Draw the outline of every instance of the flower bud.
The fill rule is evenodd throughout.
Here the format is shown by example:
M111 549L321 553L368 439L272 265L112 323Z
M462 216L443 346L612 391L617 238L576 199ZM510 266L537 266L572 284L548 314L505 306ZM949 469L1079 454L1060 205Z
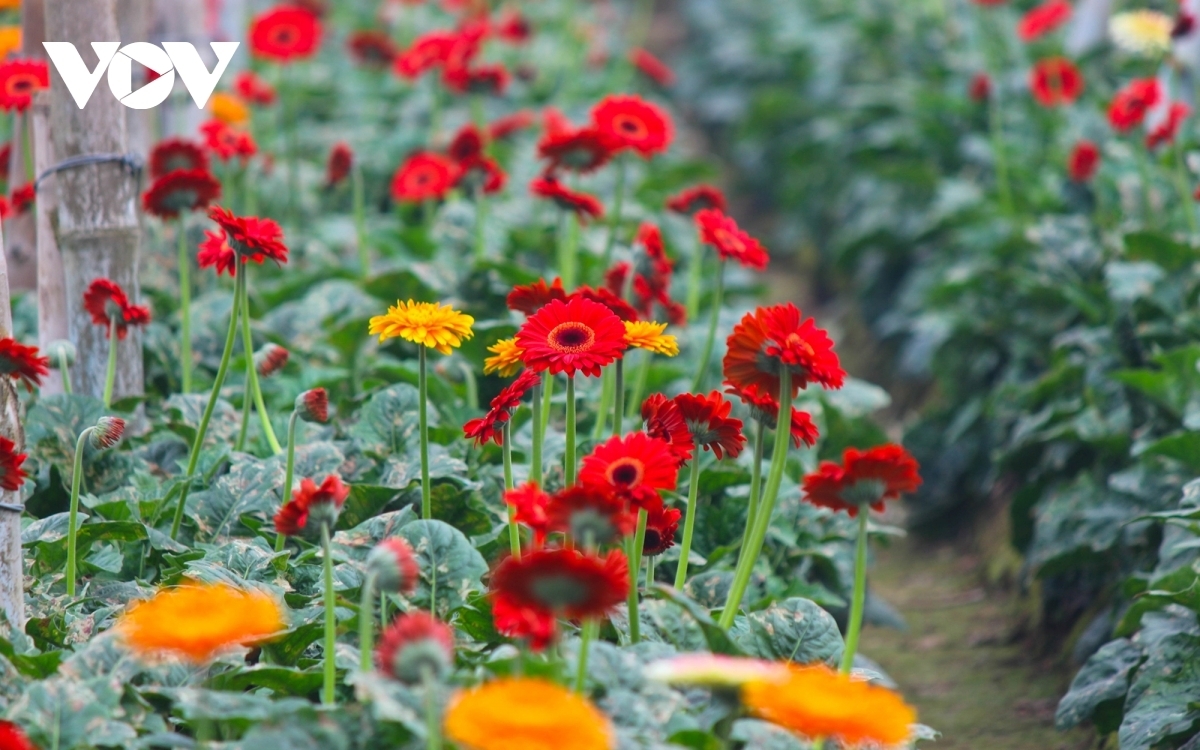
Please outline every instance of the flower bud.
M254 364L259 377L269 377L284 367L289 359L289 351L285 348L273 343L266 343L254 356Z
M303 421L323 423L328 420L328 396L324 388L315 388L302 393L296 398L294 407L297 414Z
M398 617L384 633L376 653L377 663L381 671L400 681L411 684L421 682L427 673L433 679L441 679L451 670L454 658L454 636L450 627L425 611L415 611Z
M103 416L99 420L91 432L89 438L93 447L99 449L106 449L114 446L121 440L125 427L125 421L119 417Z
M60 339L49 343L44 351L45 354L51 358L52 364L56 366L65 359L66 365L71 366L75 364L77 354L77 350L74 344L67 340Z
M409 594L415 589L419 573L419 568L410 545L402 538L395 537L384 540L369 553L366 562L367 572L375 577L376 586L379 591Z

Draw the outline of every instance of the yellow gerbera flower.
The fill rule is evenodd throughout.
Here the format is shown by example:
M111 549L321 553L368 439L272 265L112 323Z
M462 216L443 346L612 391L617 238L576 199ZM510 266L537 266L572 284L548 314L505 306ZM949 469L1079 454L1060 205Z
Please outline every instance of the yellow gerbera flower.
M260 591L247 591L225 584L189 584L180 587L161 590L149 599L135 603L118 621L116 630L131 649L143 656L173 655L198 664L209 662L221 652L236 646L259 642L283 631L285 627L283 608L274 597Z
M11 53L20 49L22 45L22 29L18 26L2 26L0 29L0 58L7 58Z
M1174 26L1174 20L1162 13L1150 10L1136 10L1114 14L1109 20L1109 30L1112 40L1120 49L1133 54L1150 57L1166 54L1171 49L1171 33Z
M648 321L624 321L626 331L625 340L628 345L671 357L676 356L679 352L679 347L675 335L664 334L667 324Z
M246 123L250 116L249 107L237 96L229 93L217 92L210 97L208 106L214 118L230 125L240 125Z
M453 348L459 347L464 339L472 338L473 317L455 310L450 305L411 301L398 301L396 306L389 307L387 314L373 317L369 320L369 334L378 334L380 342L398 337L414 343L435 349L443 354L450 354Z
M845 745L852 746L869 743L887 746L899 745L909 739L912 725L916 720L916 712L895 692L836 672L822 665L810 666L792 666L778 678L753 681L742 687L742 700L749 712L807 738L836 738Z
M445 719L445 735L465 750L557 750L568 747L572 750L611 750L615 745L607 718L586 699L551 682L530 678L510 678L495 681L461 693L448 709Z
M497 373L502 377L510 377L515 374L522 365L522 357L524 350L516 344L515 338L500 339L486 350L495 354L495 356L484 359L484 375Z

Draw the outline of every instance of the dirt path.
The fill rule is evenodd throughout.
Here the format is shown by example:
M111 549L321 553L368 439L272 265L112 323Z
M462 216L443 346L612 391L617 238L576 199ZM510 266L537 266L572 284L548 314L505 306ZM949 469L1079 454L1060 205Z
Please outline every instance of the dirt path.
M862 639L863 652L878 662L899 684L906 698L917 707L921 721L943 733L938 742L922 745L937 750L1086 750L1097 745L1090 731L1057 732L1053 725L1054 709L1070 678L1069 671L1052 663L1040 662L1015 635L1018 625L1016 603L1009 593L986 591L980 584L980 558L957 551L954 547L909 538L879 551L870 572L873 589L902 613L909 627L906 632L876 627L866 627Z

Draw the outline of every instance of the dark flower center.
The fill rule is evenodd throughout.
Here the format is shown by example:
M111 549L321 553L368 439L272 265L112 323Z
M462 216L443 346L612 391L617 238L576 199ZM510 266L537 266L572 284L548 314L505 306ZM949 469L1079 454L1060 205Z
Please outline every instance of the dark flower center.
M640 482L644 474L645 467L643 463L637 459L626 457L617 460L610 465L607 472L607 477L612 484L621 487L632 487Z
M31 76L17 76L10 79L7 84L7 93L14 95L26 95L32 92L37 86L37 81L35 77Z
M567 353L581 353L589 350L595 342L595 333L592 328L580 322L570 321L559 324L551 331L547 338L547 343L558 352Z
M300 36L299 31L294 25L283 25L274 29L271 35L272 42L280 46L292 46L297 42Z
M623 115L615 118L614 123L615 128L625 137L634 140L640 140L649 136L649 130L645 123L642 119L629 115Z

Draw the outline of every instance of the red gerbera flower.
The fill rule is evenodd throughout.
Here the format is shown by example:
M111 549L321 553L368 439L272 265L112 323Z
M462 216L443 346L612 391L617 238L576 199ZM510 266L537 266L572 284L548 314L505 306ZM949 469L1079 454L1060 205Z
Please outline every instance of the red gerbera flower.
M176 170L209 170L209 160L203 149L193 141L182 138L169 138L158 143L152 150L149 156L149 169L151 178L156 179Z
M421 202L427 200L438 200L444 198L453 187L459 176L459 169L457 164L445 156L428 152L418 152L409 157L394 174L391 185L391 197L398 202Z
M722 191L714 186L706 184L702 184L683 190L667 199L665 206L670 210L682 214L691 214L704 209L714 209L723 213L727 206L727 201Z
M591 548L594 544L602 546L632 534L637 522L636 514L630 512L624 498L594 486L577 485L561 491L551 496L546 511L550 531L567 533L576 544Z
M18 215L26 213L36 200L36 190L34 185L30 183L20 186L13 190L11 200L11 206L13 211Z
M550 175L534 179L530 184L530 192L537 197L553 200L559 208L574 212L581 223L585 223L592 218L600 218L604 213L603 204L596 197L586 193L571 190Z
M626 600L629 584L627 559L620 550L612 550L605 556L588 554L572 549L552 548L532 551L521 557L508 557L499 564L492 575L491 590L497 600L503 600L508 605L561 615L570 619L587 619L604 617Z
M897 498L903 493L914 492L921 483L916 460L900 445L889 444L860 451L854 448L847 448L844 453L842 466L830 461L822 462L817 471L805 476L803 483L805 499L817 506L846 511L854 518L862 506L868 506L877 511L883 511L885 501Z
M510 75L504 65L498 64L446 66L443 72L443 82L450 91L462 94L479 94L502 95L510 82Z
M24 733L17 725L7 721L0 720L0 747L4 750L37 750L36 748Z
M539 279L531 284L515 286L508 296L506 301L509 309L531 315L553 300L565 301L568 297L564 289L560 278L555 278L551 285L546 284L544 279Z
M275 102L277 94L274 88L251 70L243 70L236 75L234 81L234 88L240 97L252 103L263 106L270 106Z
M620 318L602 304L576 296L566 302L552 301L530 316L516 334L516 343L524 352L522 359L528 367L538 372L548 370L553 374L565 373L571 378L578 372L597 378L602 368L622 356L626 346L624 325Z
M1032 41L1058 28L1070 18L1072 11L1072 5L1066 0L1048 0L1027 12L1020 21L1017 28L1018 34L1023 41L1027 42Z
M492 596L492 612L494 625L499 633L507 637L524 641L530 650L537 652L542 651L555 640L557 633L557 626L554 614L543 610L520 606L501 596Z
M496 194L503 190L507 180L507 175L495 160L485 156L479 155L459 161L459 177L456 184L463 187L468 193L475 194L481 192L486 195Z
M623 437L615 436L595 447L591 453L583 459L579 477L580 483L595 486L618 494L640 508L649 509L659 505L658 491L675 489L678 471L678 455L666 441L652 437L643 432L633 432Z
M1071 103L1081 95L1084 89L1084 79L1077 67L1068 59L1061 57L1051 57L1037 62L1031 70L1030 87L1035 100L1044 107L1052 107Z
M647 515L647 520L642 555L646 557L652 557L662 554L673 546L679 523L682 517L681 511L675 508L668 508L664 506L650 510Z
M741 420L729 416L733 405L726 400L721 392L714 390L706 396L686 393L678 395L673 399L689 431L693 443L713 452L718 460L723 459L726 453L733 459L741 453L746 441L742 432L743 424Z
M492 122L488 127L488 135L494 140L503 140L514 133L532 126L536 118L533 112L526 110L522 110L507 116L502 117Z
M436 677L444 674L454 663L454 632L452 628L428 612L416 610L398 616L382 634L375 656L376 664L380 671L401 682L412 684L421 682L426 671Z
M31 104L33 95L37 90L49 88L49 70L46 61L17 59L0 63L0 109L22 111L26 110Z
M486 143L485 135L473 124L469 123L460 128L453 137L447 149L448 156L455 161L460 162L478 157L483 156Z
M280 5L257 16L252 20L249 33L251 50L255 56L283 63L309 57L315 52L319 44L322 30L319 18L308 9L287 5Z
M660 393L655 393L646 398L640 408L646 434L650 436L667 442L678 459L677 463L681 466L691 459L694 448L692 436L677 403Z
M1162 88L1157 79L1153 78L1132 80L1115 95L1110 105L1108 116L1110 125L1119 132L1126 132L1141 123L1149 109L1156 105L1162 98Z
M757 270L765 270L769 261L769 257L766 251L756 239L738 227L737 223L730 217L715 209L703 209L695 214L694 220L699 232L701 242L712 245L722 260L734 259L745 267Z
M373 30L364 30L352 33L347 42L347 46L356 62L367 67L378 68L385 68L391 65L397 54L396 46L389 35L383 31Z
M633 65L644 75L657 85L664 87L671 87L675 81L675 74L662 60L643 48L635 48L629 53L629 58Z
M601 101L592 111L593 122L601 130L609 133L622 143L624 147L634 149L645 158L665 151L669 146L673 137L673 126L669 117L663 110L637 96L625 95L610 95Z
M1165 143L1172 143L1175 139L1179 127L1190 114L1190 108L1185 102L1172 102L1166 115L1146 136L1146 147L1152 150Z
M117 332L118 339L122 340L126 338L129 326L134 325L144 325L150 321L150 308L131 304L123 290L114 282L105 278L96 278L85 291L83 301L84 307L91 316L94 323L108 329L114 325Z
M285 367L290 357L290 351L282 346L272 343L268 343L255 354L253 359L256 372L259 376L264 378L269 377Z
M801 312L791 303L769 307L760 307L744 316L734 328L727 341L727 353L722 364L727 384L743 389L755 386L769 393L779 393L781 368L787 367L791 374L792 396L813 381L827 388L841 388L845 375L827 332L817 327L813 318L802 319Z
M605 306L623 321L637 321L639 317L636 309L619 296L607 288L594 288L582 284L570 297L577 297L597 302Z
M532 34L532 28L527 18L514 8L510 8L505 10L494 24L493 28L497 37L506 42L513 44L521 44L529 40Z
M42 378L49 375L49 357L40 356L37 346L26 346L10 337L0 339L0 375L6 375L23 384L30 393L35 386L40 387Z
M777 428L779 405L777 398L760 389L756 384L744 389L731 387L726 391L739 397L750 409L753 416L768 428L773 430ZM802 443L814 446L819 436L819 432L809 413L793 407L790 428L791 439L795 447L799 448Z
M969 97L976 102L985 102L990 98L991 88L991 82L989 76L985 73L976 73L972 78L968 89Z
M550 529L547 508L551 497L542 490L536 482L527 482L505 492L504 497L506 504L512 506L514 513L514 520L529 527L534 533L534 548L542 548Z
M1098 167L1101 156L1099 148L1095 143L1089 140L1079 140L1072 149L1068 162L1068 171L1071 179L1076 182L1085 182L1090 180L1094 175Z
M288 536L297 536L310 532L319 532L322 524L327 524L331 530L350 491L338 475L333 474L326 477L320 486L316 485L310 478L304 478L298 489L294 491L292 499L281 507L274 519L275 528L278 533Z
M326 186L331 187L339 185L349 176L353 163L354 155L348 144L340 141L332 147L328 158L326 170Z
M199 268L215 267L218 275L227 272L232 276L236 276L237 256L226 240L223 233L214 232L210 230L205 230L205 239L200 243L197 258Z
M221 184L210 172L199 170L176 170L156 179L142 197L143 208L150 213L164 219L175 219L184 211L193 211L206 207L220 196Z
M489 411L484 417L470 420L464 426L464 436L475 441L476 446L481 446L489 441L494 441L496 445L503 445L503 427L511 418L513 411L518 408L526 393L541 382L540 374L531 370L524 370L515 381L503 389L491 402Z
M443 30L437 30L425 34L417 38L408 49L396 55L393 64L393 69L396 74L408 79L414 79L426 71L446 62L458 39L455 33Z
M254 217L237 217L229 210L219 206L214 206L209 209L208 216L224 230L226 240L232 249L242 256L244 263L247 258L261 265L266 257L280 264L285 264L288 259L288 248L282 243L283 235L281 227L273 220Z
M608 132L595 127L564 130L548 130L538 144L538 153L540 157L550 160L549 170L561 168L581 173L591 172L607 163L613 155L623 144Z
M211 120L202 124L200 129L205 138L207 148L224 162L236 157L248 159L257 153L257 146L250 134L244 131L236 129L218 120Z

